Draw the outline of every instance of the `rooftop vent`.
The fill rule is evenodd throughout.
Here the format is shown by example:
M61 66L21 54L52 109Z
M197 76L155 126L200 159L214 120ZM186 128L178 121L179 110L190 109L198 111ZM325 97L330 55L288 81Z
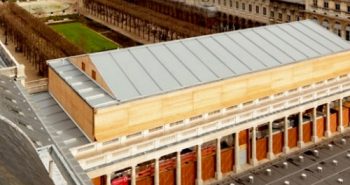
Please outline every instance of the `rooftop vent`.
M347 152L346 157L350 159L350 153L348 153Z
M272 174L272 170L270 169L266 169L266 174L269 176L273 175Z
M344 138L341 139L341 144L345 145L346 143L346 139Z
M332 160L332 164L335 166L339 165L338 164L338 161L336 160Z
M343 184L343 180L344 181L342 178L338 178L337 181L339 184Z
M304 173L302 173L301 176L302 179L306 179L307 177L308 176Z
M328 144L328 148L329 150L333 150L333 145L332 144Z
M300 162L304 162L304 157L303 156L299 156L298 158Z
M252 176L248 176L248 179L251 184L255 183L254 182L254 177Z

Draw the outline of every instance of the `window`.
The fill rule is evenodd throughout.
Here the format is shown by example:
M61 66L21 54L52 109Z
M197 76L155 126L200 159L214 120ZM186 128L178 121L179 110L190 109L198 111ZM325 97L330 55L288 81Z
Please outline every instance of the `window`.
M96 73L93 69L92 72L91 76L92 78L92 79L96 80Z
M274 17L274 11L271 11L270 14L273 19Z
M329 8L329 4L328 1L324 1L324 8Z
M347 12L350 13L350 6L347 6Z
M340 4L338 3L335 4L335 9L338 11L340 11Z
M266 15L267 12L266 7L263 7L263 15Z
M232 9L233 4L233 0L230 0L230 6Z
M228 5L226 4L226 0L224 0L224 6Z
M240 2L236 1L236 9L239 9L239 3Z
M278 16L279 20L282 20L282 13L279 13Z
M291 16L289 15L287 15L287 21L290 22L291 20Z
M313 6L317 6L317 0L313 0Z
M256 6L256 13L259 14L259 6Z
M84 72L85 70L85 63L83 62L82 61L81 68Z
M252 6L253 5L249 4L249 12L252 12Z
M242 10L245 10L245 3L242 3Z

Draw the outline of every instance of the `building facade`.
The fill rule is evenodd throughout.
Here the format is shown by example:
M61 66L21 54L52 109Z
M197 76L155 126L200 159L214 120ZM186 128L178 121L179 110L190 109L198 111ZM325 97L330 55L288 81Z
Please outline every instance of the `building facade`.
M305 13L305 18L312 19L316 21L336 34L346 40L350 40L350 2L348 1L321 0L306 0Z
M350 40L350 2L346 1L324 0L308 0L304 1L300 0L254 0L250 1L232 0L203 0L201 1L189 0L188 4L200 4L202 3L216 6L220 12L221 17L234 24L236 29L244 28L270 24L291 22L306 19L312 19L336 34L347 40ZM228 26L228 28L232 28L233 26Z

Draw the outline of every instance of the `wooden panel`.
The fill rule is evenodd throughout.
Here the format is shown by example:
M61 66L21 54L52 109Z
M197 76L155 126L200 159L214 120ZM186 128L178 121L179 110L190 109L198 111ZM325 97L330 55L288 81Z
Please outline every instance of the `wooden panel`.
M344 127L348 127L349 125L349 108L344 106L343 107L343 123Z
M137 178L136 183L136 185L153 185L154 183L154 177L152 176L149 176L145 177Z
M171 169L173 170L161 171L160 174L160 182L159 180L160 185L175 185L176 183L176 169Z
M48 88L51 94L60 104L70 116L79 126L91 140L94 140L94 130L93 113L93 109L72 89L71 89L69 85L56 74L56 72L49 68L49 77Z
M273 135L273 152L274 154L278 154L282 152L283 144L283 134L284 133L280 132Z
M339 75L346 74L350 69L350 64L348 60L350 52L346 52L307 61L250 74L211 83L173 92L138 100L127 102L118 106L124 108L114 111L100 109L96 110L96 114L105 114L103 120L95 119L97 127L99 127L96 131L96 138L99 140L104 140L141 131L145 129L154 128L169 123L184 119L201 114L252 100L299 87L305 85L322 80L333 78ZM182 106L171 107L172 104ZM175 103L178 99L181 103ZM115 114L122 116L111 116ZM122 110L122 114L117 112Z
M266 137L264 138L257 139L256 143L257 159L258 160L266 159L267 158L268 146L268 138Z
M324 137L325 127L325 118L323 117L319 118L317 120L317 136L320 138Z
M304 122L303 127L303 139L304 143L307 143L311 141L312 137L312 123L310 122Z
M336 112L335 112L331 114L330 117L330 129L332 133L336 132L337 130L338 116L337 117L338 113Z
M226 173L232 171L233 171L234 161L234 156L233 147L228 148L222 149L221 154L221 163L222 173Z
M248 134L248 130L243 130L245 131L241 131L239 134L239 145L242 145L247 144Z
M216 162L215 154L209 154L211 155L203 156L202 157L202 179L205 180L211 179L215 178L215 160Z
M98 177L94 178L91 180L93 185L105 185L106 183L106 176L100 176L102 177Z
M187 163L182 165L181 172L181 185L195 185L196 173L196 163L194 162L189 162Z
M298 134L297 127L293 127L295 128L290 128L288 131L288 146L291 148L293 148L297 146L298 136L297 138Z

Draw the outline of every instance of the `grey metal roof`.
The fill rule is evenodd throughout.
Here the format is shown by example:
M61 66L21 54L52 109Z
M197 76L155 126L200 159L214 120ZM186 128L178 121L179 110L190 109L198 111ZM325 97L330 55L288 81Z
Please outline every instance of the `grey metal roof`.
M10 125L10 123L0 118L0 157L0 184L15 185L23 185L27 184L38 185L54 185L43 165L33 146L21 132ZM2 116L2 111L0 117Z
M310 20L302 21L235 31L203 36L124 49L89 54L91 60L99 72L114 96L119 102L123 102L145 97L155 95L212 82L260 71L331 54L343 51L350 49L349 43ZM88 98L81 94L85 99ZM63 75L64 78L68 75Z
M26 133L33 143L38 147L44 146L52 143L49 135L44 129L41 123L35 114L35 113L15 83L11 78L4 76L0 75L0 113L5 117L10 120Z
M2 68L6 67L5 60L4 62L3 58L0 57L0 68Z
M58 149L63 156L60 162L66 164L66 166L59 165L58 167L68 185L75 184L91 184L89 179L78 164L70 152L68 147L73 147L85 144L89 142L86 138L73 122L68 117L48 93L30 95L25 92L24 88L21 84L6 76L0 75L0 117L4 117L10 121L23 131L34 144L37 147L57 145ZM15 169L19 171L15 173L27 174L27 171L39 171L39 170L34 160L32 166L27 168L23 164L23 160L26 160L25 156L32 155L27 152L21 156L11 150L16 147L10 147L6 142L14 144L25 151L33 145L28 146L29 142L24 142L23 139L18 140L17 134L12 133L0 120L0 156L5 156L10 160L0 160L0 166L4 166L7 170ZM33 184L48 184L35 178L31 181L25 181ZM0 182L7 182L3 179L0 178ZM18 166L22 167L23 170L18 170ZM14 156L6 156L11 154ZM5 170L0 168L0 171ZM18 161L17 163L12 161Z
M91 79L87 76L75 66L69 62L67 58L63 59L58 59L54 62L49 63L50 66L69 84L87 103L93 107L103 106L116 103L116 100L112 97L105 91L101 88Z

